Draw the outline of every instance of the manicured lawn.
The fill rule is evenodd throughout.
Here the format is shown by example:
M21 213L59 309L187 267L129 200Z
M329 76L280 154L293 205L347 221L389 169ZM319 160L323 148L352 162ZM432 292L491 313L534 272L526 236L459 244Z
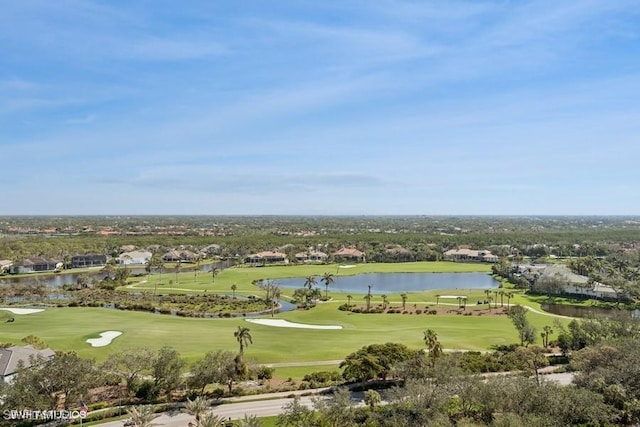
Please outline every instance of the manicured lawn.
M306 375L313 372L325 371L334 372L342 372L339 368L339 364L333 364L331 365L301 366L293 367L276 367L274 377L286 380L286 379L291 378L295 380L300 380Z
M266 417L260 418L261 423L262 422L261 426L264 427L276 427L278 418L277 416L272 416L274 417Z
M444 348L451 349L484 350L496 345L514 343L518 339L515 329L507 316L438 314L358 314L337 310L347 299L345 293L332 293L329 287L330 301L310 310L276 314L277 318L308 324L343 326L342 330L325 330L282 328L247 323L243 318L221 319L200 319L96 308L47 308L44 312L27 315L11 315L0 311L0 342L18 343L25 336L32 334L40 337L56 350L75 350L82 356L104 360L110 352L135 347L159 348L164 345L173 346L191 363L209 350L224 349L236 352L238 347L233 335L238 326L249 326L253 340L246 350L246 357L264 363L319 361L340 359L361 347L372 343L399 342L414 348L423 348L423 331L430 328L435 330ZM157 285L159 292L187 290L230 293L231 284L237 284L237 293L263 295L263 291L251 283L255 279L292 277L319 276L326 272L333 273L337 279L342 275L370 272L460 272L489 271L489 265L439 262L389 264L360 264L353 268L337 270L337 265L261 267L239 267L222 270L213 283L210 273L179 273L177 283L175 274L162 274L162 285L158 274L132 279L140 286L152 291ZM487 299L483 290L455 290L412 292L407 295L406 307L424 308L435 305L438 295L467 295L469 308L486 309L486 304L476 304ZM117 338L108 347L92 348L84 341L108 330L122 331L123 335ZM553 325L554 317L530 313L529 319L540 331L544 325ZM327 367L282 368L287 376L298 377L301 373L327 369ZM510 303L523 303L539 310L541 305L516 292ZM394 308L402 308L401 293L389 293L388 298ZM441 307L458 308L456 299L440 299ZM353 294L352 304L364 306L363 294ZM382 296L373 296L372 306L382 303ZM12 324L2 321L10 316L16 319Z
M96 308L50 308L40 313L25 315L15 315L15 323L0 323L0 342L16 342L30 334L39 336L55 349L76 351L83 356L103 360L109 352L127 348L145 346L157 349L164 345L172 346L191 362L208 351L219 349L238 350L233 334L238 326L249 326L254 341L246 350L246 356L262 363L328 360L341 359L347 354L365 345L393 341L403 343L413 348L422 348L423 331L428 328L435 329L444 348L463 349L487 349L496 344L508 344L516 341L516 332L507 316L408 315L396 314L355 314L337 310L339 302L322 304L312 310L283 313L277 317L300 323L343 326L343 330L324 330L281 328L247 323L242 318L228 319L198 319ZM89 346L85 340L107 330L115 330L125 332L107 347L95 348ZM554 318L530 313L530 320L540 329L546 324L552 325Z

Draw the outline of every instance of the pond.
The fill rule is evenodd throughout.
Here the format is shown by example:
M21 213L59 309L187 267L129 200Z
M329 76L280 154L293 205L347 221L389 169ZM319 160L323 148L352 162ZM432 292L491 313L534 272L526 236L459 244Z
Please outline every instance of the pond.
M545 303L541 304L541 309L550 313L565 316L583 318L587 318L597 316L601 316L606 317L611 315L616 310L597 307L579 306L562 304ZM634 310L632 311L626 311L635 319L640 319L640 310Z
M486 273L368 273L349 276L334 276L334 282L329 287L329 292L342 292L367 293L368 285L372 285L371 294L380 294L415 291L457 289L489 289L499 287L500 283ZM299 278L277 279L277 283L283 288L302 288L307 278ZM321 277L315 277L318 282L315 286L323 290L325 289L324 283L320 281Z
M58 288L70 284L76 284L79 277L85 277L94 278L101 281L106 276L101 267L92 270L80 273L69 269L59 273L52 272L49 274L27 275L23 275L16 277L10 275L0 278L0 286L7 285L43 283L50 287ZM192 264L182 264L182 272L193 271L197 268L201 272L210 272L213 266L220 269L231 267L233 264L229 262L218 263L200 266L199 268ZM147 274L144 266L137 265L127 266L131 276L141 276ZM173 273L175 270L164 268L162 274ZM159 274L158 270L154 270L152 274Z

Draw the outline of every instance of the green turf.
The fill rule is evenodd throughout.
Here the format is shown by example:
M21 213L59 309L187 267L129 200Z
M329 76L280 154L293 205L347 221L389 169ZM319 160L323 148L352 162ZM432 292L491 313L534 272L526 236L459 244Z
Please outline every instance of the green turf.
M289 367L279 367L275 368L274 378L286 379L291 378L295 380L300 380L306 375L313 372L325 371L334 372L340 372L339 364L332 364L328 365L305 366Z
M3 322L10 314L0 311L0 342L18 343L21 338L32 334L40 337L53 348L59 350L74 350L83 356L103 361L110 352L144 346L156 349L164 345L173 346L191 363L209 350L224 349L237 351L238 346L232 334L238 326L249 326L254 342L246 350L247 356L261 363L316 361L342 359L349 353L371 343L400 342L414 348L422 348L423 331L428 328L435 329L444 348L480 350L496 345L516 342L518 335L507 316L477 316L409 314L357 314L337 310L338 306L347 301L346 294L331 292L331 287L328 294L333 300L310 310L277 314L276 317L302 323L343 326L343 330L323 330L280 328L247 323L243 318L221 319L200 319L96 308L48 308L42 313L26 315L12 315L16 320L12 323ZM163 274L159 289L163 292L170 288L229 293L231 284L238 284L238 293L262 295L262 291L251 282L256 279L269 278L319 276L326 272L336 273L337 265L254 267L240 267L223 270L215 279L215 284L209 274L201 273L197 276L192 272L179 274L178 281L169 286L168 280L175 280L175 274ZM340 269L336 277L367 272L436 272L489 271L488 265L442 262L421 262L390 264L360 264L350 269ZM438 294L467 295L469 308L480 308L486 310L486 305L477 306L476 302L487 298L483 290L444 290L408 293L407 307L417 306L422 309L434 305ZM84 341L108 330L117 330L125 333L106 347L92 348ZM530 320L540 331L544 325L553 325L554 317L530 313ZM152 290L160 280L160 274L135 278L133 282L151 281L140 285ZM516 292L511 304L519 302L540 310L540 304ZM394 308L402 308L400 293L389 293L388 298ZM353 294L352 304L364 306L363 294ZM443 298L440 302L443 306L457 307L457 301ZM382 303L381 296L373 296L372 306ZM308 366L306 373L321 369Z
M274 416L270 417L264 417L260 418L261 423L262 421L261 427L276 427L277 425L278 418L277 416Z
M210 350L221 349L238 350L232 333L239 326L249 326L254 342L246 350L246 354L261 363L311 361L341 359L347 354L365 345L390 341L401 342L413 348L421 348L423 331L428 328L436 330L444 347L458 349L488 349L492 345L516 342L516 332L507 316L494 317L445 315L355 314L337 310L339 302L322 304L311 310L284 313L276 317L309 324L332 324L344 326L342 330L323 330L280 328L247 323L242 318L228 319L198 319L96 308L48 308L44 312L27 315L15 315L15 323L0 323L0 341L17 343L23 337L31 334L39 336L55 349L75 350L83 356L104 360L109 352L133 347L146 346L157 349L163 345L172 346L191 362ZM106 330L117 330L125 332L106 347L92 348L84 341ZM530 319L539 329L546 324L553 325L553 317L530 313Z

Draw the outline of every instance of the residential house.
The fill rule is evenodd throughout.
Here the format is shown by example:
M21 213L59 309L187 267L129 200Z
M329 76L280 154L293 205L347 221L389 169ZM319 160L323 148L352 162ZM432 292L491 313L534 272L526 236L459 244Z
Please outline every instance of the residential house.
M615 290L611 287L595 281L590 282L588 277L576 274L565 265L558 264L546 265L537 279L536 283L544 283L544 281L551 280L559 281L562 288L562 292L569 294L588 296L602 299L615 300L617 296Z
M310 251L308 252L301 252L295 254L296 260L301 263L319 263L326 262L329 256L325 253L320 251Z
M53 350L49 349L39 350L35 349L31 346L26 346L22 347L16 346L11 346L13 347L0 348L0 375L2 380L6 383L11 383L20 366L27 368L31 367L33 362L39 358L48 359L54 357L55 353Z
M499 261L499 257L493 254L487 250L476 250L465 248L458 248L449 250L444 253L444 259L452 261L465 262L482 262L495 263Z
M13 265L13 261L9 260L0 260L0 273L6 272L10 270L11 266Z
M200 250L200 253L206 256L220 255L222 247L218 244L211 244L207 246L206 246Z
M246 257L245 262L252 265L278 264L281 263L288 263L286 256L286 254L279 252L268 251L265 251L254 254L252 254Z
M100 254L86 254L82 255L75 255L71 257L71 267L74 268L90 267L97 266L102 266L106 265L107 261L107 256Z
M385 249L383 256L384 261L402 262L406 262L415 261L415 257L413 253L409 250L401 246L388 247L390 248Z
M116 264L123 265L143 265L147 263L152 257L152 253L147 251L132 251L130 252L125 252L119 255L116 259Z
M10 268L10 272L14 274L32 273L37 272L50 271L54 271L59 268L62 268L63 264L61 260L55 259L49 259L41 257L34 257L25 259L19 262L14 263Z
M166 262L183 262L190 263L195 262L198 256L194 253L188 250L172 250L163 255L162 259Z
M355 248L342 248L333 254L336 261L340 262L344 262L348 261L351 262L365 262L365 253Z

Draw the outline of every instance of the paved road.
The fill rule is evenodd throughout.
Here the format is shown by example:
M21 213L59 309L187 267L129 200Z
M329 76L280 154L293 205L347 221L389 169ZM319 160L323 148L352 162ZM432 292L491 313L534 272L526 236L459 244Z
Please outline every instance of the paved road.
M280 398L280 399L256 401L250 402L242 402L226 404L216 407L211 411L215 414L225 418L240 419L246 415L254 415L258 417L275 416L282 412L282 408L293 400L292 398ZM185 413L175 412L173 413L166 413L157 418L153 421L157 426L176 427L186 427L189 422L193 420L194 417ZM121 420L99 424L104 427L122 427L124 422ZM300 397L301 404L311 408L313 398L309 396Z
M293 392L282 392L269 395L250 396L244 396L236 398L230 403L223 404L214 408L212 412L217 415L234 420L243 418L245 414L259 417L274 416L281 413L283 407L293 401L293 398L284 396L290 396ZM153 421L157 426L175 427L186 427L189 422L193 420L192 416L178 411L170 413L165 413ZM568 385L572 383L574 377L574 373L551 373L541 376L546 380L556 382L562 385ZM314 405L313 404L314 397L310 396L300 396L300 403L310 408ZM124 423L122 420L98 424L104 427L122 427ZM362 393L357 393L354 397L353 402L357 405L363 405L363 398ZM263 400L255 401L256 398L265 398L267 396L273 399L267 400Z

